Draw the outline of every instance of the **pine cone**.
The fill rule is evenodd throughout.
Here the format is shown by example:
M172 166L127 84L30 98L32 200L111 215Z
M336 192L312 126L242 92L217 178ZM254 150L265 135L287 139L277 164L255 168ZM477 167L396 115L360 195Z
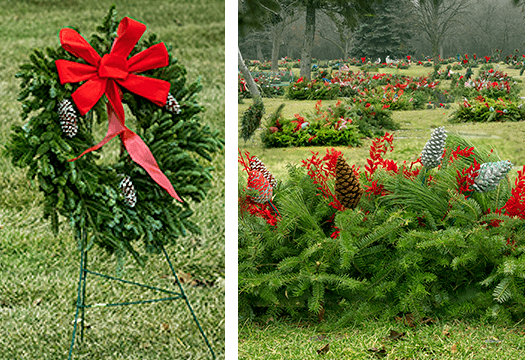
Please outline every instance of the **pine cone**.
M121 181L119 185L119 186L124 197L124 201L128 206L133 207L135 206L137 201L136 192L133 184L130 177L129 176L125 176Z
M445 146L446 137L447 137L444 127L439 127L432 132L431 137L424 147L421 154L421 161L424 166L428 169L434 168L440 165L444 150Z
M269 182L260 171L251 170L249 174L248 181L248 185L247 190L255 190L259 194L251 197L255 202L263 204L270 201L272 197L273 193L273 189Z
M74 137L77 133L78 129L77 118L76 112L71 101L67 99L64 99L58 103L58 112L61 128L65 135L70 138Z
M504 161L494 162L485 163L481 164L478 174L475 178L474 184L472 184L472 188L476 191L481 192L485 192L493 190L497 187L501 179L509 172L512 167L512 163L508 160Z
M174 96L170 93L168 93L167 99L165 107L167 110L175 114L179 114L181 110L180 111L180 107L177 101Z
M338 156L336 164L336 170L335 191L337 200L344 206L349 209L355 208L359 202L364 191L360 186L359 180L352 169L341 156Z
M271 172L267 169L262 161L256 157L254 157L250 162L250 170L254 171L258 171L262 173L262 174L268 181L272 187L274 189L277 184L277 182L275 178Z

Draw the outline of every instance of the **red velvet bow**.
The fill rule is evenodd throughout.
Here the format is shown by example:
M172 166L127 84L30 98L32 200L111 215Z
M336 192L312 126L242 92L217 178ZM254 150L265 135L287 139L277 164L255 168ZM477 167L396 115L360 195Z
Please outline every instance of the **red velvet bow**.
M87 65L62 59L55 61L61 84L85 81L72 95L73 100L82 115L86 114L98 101L104 93L109 101L107 105L109 122L108 131L104 139L96 145L86 150L72 161L76 160L87 153L100 148L117 135L120 135L121 140L133 161L143 167L153 179L173 197L182 202L167 178L162 172L148 147L139 136L125 126L124 109L121 100L119 85L134 93L147 99L160 106L164 106L170 89L170 83L166 81L137 75L135 73L166 66L170 60L164 43L157 44L127 59L130 53L146 29L145 25L125 16L119 24L117 35L110 52L101 57L82 36L72 29L66 27L60 31L60 41L64 49L73 55L86 61Z

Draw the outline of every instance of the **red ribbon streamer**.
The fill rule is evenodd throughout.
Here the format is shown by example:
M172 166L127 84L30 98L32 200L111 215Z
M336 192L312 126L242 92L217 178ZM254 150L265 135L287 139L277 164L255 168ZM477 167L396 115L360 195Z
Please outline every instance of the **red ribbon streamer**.
M170 89L170 82L138 75L134 73L167 66L169 62L169 56L164 43L156 44L128 59L130 53L146 29L145 25L125 16L119 24L117 35L110 52L101 57L82 36L72 29L65 28L60 31L59 37L63 48L73 55L84 60L86 64L61 59L55 61L61 84L85 81L71 96L83 116L98 102L104 93L109 101L107 105L108 113L108 131L104 139L96 145L84 151L81 155L68 161L74 161L87 153L100 148L113 138L118 135L133 161L143 167L155 182L163 188L173 197L182 202L168 179L162 172L148 147L139 136L125 126L125 118L119 85L130 91L147 99L160 106L164 106Z

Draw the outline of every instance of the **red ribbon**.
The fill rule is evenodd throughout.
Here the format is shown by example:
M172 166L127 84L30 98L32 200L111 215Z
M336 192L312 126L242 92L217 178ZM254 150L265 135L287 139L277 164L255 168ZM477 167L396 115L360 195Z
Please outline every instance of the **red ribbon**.
M98 102L104 93L109 101L107 105L109 122L108 131L104 139L96 145L86 150L79 156L68 161L74 161L87 153L100 148L113 138L118 135L133 161L143 167L157 184L163 188L174 198L182 202L167 177L163 174L150 150L140 137L125 126L125 118L119 85L130 91L147 99L160 106L164 106L170 89L170 83L166 81L137 75L135 73L166 66L169 62L169 56L164 43L156 44L128 59L130 53L146 29L145 25L125 16L119 24L117 35L110 52L101 57L82 36L72 29L66 27L60 31L59 37L63 48L73 55L84 60L86 64L61 59L55 61L61 84L85 81L71 96L83 116Z

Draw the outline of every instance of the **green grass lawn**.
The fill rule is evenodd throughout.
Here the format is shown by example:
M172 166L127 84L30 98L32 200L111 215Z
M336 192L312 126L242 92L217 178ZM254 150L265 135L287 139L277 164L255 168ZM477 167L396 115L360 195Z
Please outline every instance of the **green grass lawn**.
M448 120L458 104L452 104L451 109L443 109L404 111L393 111L393 119L402 127L394 133L395 139L394 143L395 149L393 153L388 153L387 156L397 161L413 161L418 157L423 147L430 137L432 131L434 127L445 126L446 131L457 133L467 138L476 145L493 148L502 159L509 159L514 165L514 170L521 169L525 163L525 122L489 123L472 123L452 124ZM260 130L249 141L245 142L239 136L239 147L242 152L247 151L259 157L276 176L284 176L286 172L286 164L291 163L299 164L301 160L309 157L312 151L323 153L327 151L325 147L311 147L268 149L264 148L260 140ZM294 114L314 113L316 100L302 101L277 98L264 99L266 116L274 112L281 103L286 103L282 113L285 118L293 118ZM361 148L342 147L335 147L341 151L349 163L364 166L369 153L369 148L372 139L365 139ZM431 69L420 66L412 66L409 70L387 69L378 69L414 76L428 75ZM252 103L252 99L245 99L243 103L238 105L239 122L242 114ZM507 69L507 65L500 65L501 70L516 78L521 79L525 78L519 76L519 70ZM321 103L325 106L334 105L338 100L326 100ZM449 85L442 85L445 90ZM475 75L480 70L476 68ZM522 90L525 84L521 83Z
M14 1L0 0L0 34L2 41L0 52L0 321L0 359L66 359L70 346L77 292L79 257L77 246L65 219L57 237L53 236L49 222L42 220L41 194L25 177L25 171L15 168L3 153L12 125L20 123L20 105L17 101L18 83L14 76L21 64L27 62L32 48L58 47L58 32L62 27L75 26L86 37L92 34L114 2L119 18L129 16L148 24L147 34L156 33L161 40L173 46L172 52L187 69L189 83L202 76L203 89L198 100L206 109L202 121L224 134L225 115L224 94L224 42L225 24L224 1L189 1L117 0L110 3L99 0L76 0L62 1L40 0ZM146 305L86 309L84 342L77 335L74 359L210 359L210 354L185 303L179 300ZM213 189L203 203L194 205L196 222L202 227L203 235L188 236L167 247L174 267L184 281L183 285L197 316L219 359L224 359L225 330L224 275L224 152L215 156L212 165L216 167ZM158 294L88 276L87 304L133 301L162 297ZM131 257L127 260L122 277L144 283L177 291L168 266L161 255L152 255L144 268L138 266ZM116 258L94 247L89 253L89 269L116 276ZM119 147L115 140L108 145L108 153ZM102 125L98 134L101 140L105 130Z
M525 348L525 328L522 323L511 327L500 327L478 322L458 321L437 321L411 328L406 323L393 321L389 323L365 322L340 329L332 329L304 321L290 322L283 320L274 321L271 317L267 322L255 323L251 322L241 323L239 327L239 360L256 359L274 360L315 359L379 359L497 359L501 360L514 359L522 359ZM323 355L317 353L328 344L329 350ZM398 335L405 334L398 337L390 331L395 331Z

